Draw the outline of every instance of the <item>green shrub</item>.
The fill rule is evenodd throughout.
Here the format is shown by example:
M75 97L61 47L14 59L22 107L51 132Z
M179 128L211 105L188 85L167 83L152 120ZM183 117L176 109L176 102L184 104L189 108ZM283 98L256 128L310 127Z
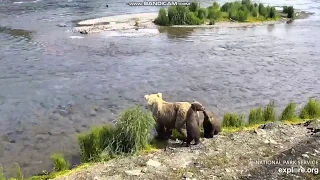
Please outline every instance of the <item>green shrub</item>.
M259 14L258 9L259 8L255 7L253 8L251 13L253 17L258 17Z
M264 8L265 8L263 4L261 3L259 3L258 8L260 14L262 10Z
M168 8L168 12L169 22L171 25L186 25L188 20L187 17L190 11L188 7L184 6L171 6Z
M155 121L152 114L137 106L137 107L130 108L124 112L122 114L116 124L116 130L114 134L113 139L106 148L104 152L106 154L112 155L117 154L132 154L146 147L152 141L151 132L155 124Z
M201 20L206 18L207 16L207 9L203 8L199 8L201 9L198 9L197 13L197 17Z
M3 169L3 168L0 164L0 180L6 180Z
M283 6L283 11L281 12L285 13L288 13L288 7L287 6Z
M169 19L167 15L166 10L164 8L160 8L158 16L155 20L155 22L156 24L164 26L169 24Z
M209 9L208 10L208 14L207 18L209 19L218 20L221 16L221 11L213 9L213 8Z
M204 23L204 20L199 19L195 14L196 13L190 12L189 12L187 16L187 24L190 25L199 25Z
M248 6L248 10L251 12L253 9L254 8L255 8L253 4L251 4Z
M70 166L70 163L66 160L65 160L63 155L59 153L55 153L57 154L53 154L51 157L52 160L54 165L54 171L58 172L66 170L69 170Z
M224 127L240 127L244 126L244 117L243 115L239 115L234 113L228 113L224 115L222 125Z
M296 108L296 104L294 103L289 103L285 109L283 111L281 116L281 120L293 120L297 119Z
M174 25L174 22L177 22L179 18L178 16L178 12L176 8L176 6L170 6L168 9L168 16L169 24Z
M223 12L229 12L230 8L231 10L232 4L233 3L228 2L222 5L220 10Z
M269 14L269 18L275 18L276 16L276 11L275 7L271 7L270 10Z
M239 10L237 14L237 20L241 22L245 22L247 19L247 13L245 11Z
M96 161L100 160L100 156L101 152L105 149L112 140L115 132L115 128L109 125L104 125L100 127L92 127L90 131L86 133L79 134L78 139L80 147L81 153L81 161L83 162Z
M251 109L250 112L248 120L248 124L253 125L251 124L256 124L264 122L264 113L263 108L253 108L255 109Z
M275 121L276 119L275 114L275 110L274 101L271 101L264 109L263 113L264 121Z
M288 13L287 18L294 18L295 15L293 6L289 6L287 9L288 12L286 13Z
M300 115L298 116L302 119L306 119L319 118L320 116L320 105L319 101L318 101L314 99L309 99L308 103L305 105L301 111Z
M189 10L192 12L197 12L197 11L200 7L199 3L197 2L192 2L190 6L189 5Z
M215 1L214 2L212 8L215 10L220 10L220 4Z
M250 6L252 4L250 0L242 0L241 3L246 6Z
M268 17L268 9L266 7L262 7L259 11L259 14L265 17Z

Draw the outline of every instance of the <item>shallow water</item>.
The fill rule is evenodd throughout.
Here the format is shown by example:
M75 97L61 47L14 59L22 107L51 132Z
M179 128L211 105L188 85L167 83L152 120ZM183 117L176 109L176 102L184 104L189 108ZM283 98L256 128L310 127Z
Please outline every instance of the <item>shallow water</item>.
M19 163L26 176L39 173L44 169L51 170L50 153L61 152L74 162L78 162L77 153L76 133L88 130L91 125L111 121L126 107L144 103L143 96L150 93L162 92L167 101L190 101L195 99L203 103L221 117L226 111L247 112L251 107L265 105L271 100L275 100L277 107L281 110L290 101L304 103L311 97L319 96L320 36L320 1L305 0L301 1L264 1L272 5L292 5L300 9L314 12L315 15L305 20L298 20L291 24L282 24L250 28L212 29L160 29L160 34L154 30L147 30L137 33L130 32L122 33L115 32L95 34L87 36L72 32L72 26L80 20L116 14L158 11L156 7L127 7L124 1L108 2L110 8L105 8L106 1L69 0L27 1L15 1L1 0L0 5L0 105L0 162L8 172L13 161ZM64 22L68 27L57 27Z

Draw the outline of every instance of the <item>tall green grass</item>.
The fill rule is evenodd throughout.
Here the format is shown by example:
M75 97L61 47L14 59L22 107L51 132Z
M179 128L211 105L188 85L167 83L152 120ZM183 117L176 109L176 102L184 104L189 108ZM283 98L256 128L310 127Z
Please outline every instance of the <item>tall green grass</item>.
M228 113L224 115L222 125L224 127L240 127L244 126L244 117L243 115L239 115L235 113Z
M3 168L0 164L0 180L6 180L3 169Z
M274 101L272 101L264 108L263 113L264 121L270 121L274 122L276 120L276 116L275 111Z
M115 133L113 137L113 141L109 144L106 150L112 153L119 154L125 153L126 154L132 154L146 147L152 141L151 131L155 125L155 121L152 114L139 107L135 107L127 110L122 114L116 124L116 129Z
M296 104L291 102L292 103L289 103L283 111L280 119L281 121L286 120L296 120L298 117L296 113Z
M140 107L136 106L128 109L123 112L120 116L117 122L114 127L106 125L99 127L92 128L90 132L82 134L78 137L79 142L81 150L81 156L82 162L86 162L104 160L112 157L116 155L128 154L132 154L148 146L152 139L151 136L151 131L155 124L155 121L151 113L146 111Z
M269 121L275 121L276 119L275 108L274 103L272 100L270 103L265 106L267 107L261 108L262 107L256 108L254 108L250 110L250 113L248 119L248 125L252 125L262 123Z
M250 112L248 120L248 124L251 125L263 122L264 120L264 113L263 108L254 108L250 110Z
M309 99L308 103L304 106L300 113L299 117L302 119L306 119L319 118L320 116L320 105L319 101L318 101L314 99Z
M14 177L14 179L19 180L23 180L24 178L23 173L18 163L13 163L12 172L12 173ZM12 177L11 179L13 179Z
M70 166L70 163L66 160L65 159L63 155L59 153L56 153L52 155L51 158L53 160L54 168L55 171L58 172L66 170L69 170Z
M81 162L99 161L101 152L104 150L113 139L113 136L115 132L115 128L113 126L109 125L102 125L104 126L96 127L92 127L90 131L86 133L79 134L78 139L80 147L81 153Z

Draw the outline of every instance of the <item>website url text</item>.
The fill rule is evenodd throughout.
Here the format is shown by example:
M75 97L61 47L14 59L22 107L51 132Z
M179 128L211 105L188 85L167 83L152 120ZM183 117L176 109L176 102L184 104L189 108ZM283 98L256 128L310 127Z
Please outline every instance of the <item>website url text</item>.
M189 2L185 2L169 1L144 1L142 2L131 2L127 3L127 5L132 6L179 6L177 5L182 6L189 6L192 4Z

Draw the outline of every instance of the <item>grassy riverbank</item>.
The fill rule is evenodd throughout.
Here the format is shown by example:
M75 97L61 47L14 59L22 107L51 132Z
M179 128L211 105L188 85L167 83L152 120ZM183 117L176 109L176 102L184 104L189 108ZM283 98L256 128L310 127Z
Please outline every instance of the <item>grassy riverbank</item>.
M181 25L195 25L208 24L213 25L217 22L227 22L231 21L235 22L254 22L275 21L279 21L284 16L288 18L294 18L294 9L291 5L290 7L284 6L282 11L277 11L275 7L262 4L253 3L249 0L241 0L243 1L228 2L220 6L221 5L214 0L213 5L206 8L201 7L200 3L194 2L189 6L170 6L167 11L165 8L161 8L155 22L158 25L166 26Z
M117 158L122 158L140 156L146 157L146 154L162 152L164 147L168 146L167 142L162 142L154 140L151 135L155 122L151 114L142 108L138 107L134 107L123 111L115 125L105 125L97 127L93 127L89 132L79 134L78 140L81 151L81 160L82 164L70 171L70 166L68 161L64 159L62 155L56 154L51 157L53 161L54 167L53 172L28 178L32 180L49 179L60 177L74 176L78 172L83 172L84 169L89 169L94 166L99 162L117 162ZM226 113L223 118L223 131L220 136L224 136L240 132L251 131L266 123L281 122L285 124L295 124L303 122L309 119L313 119L320 118L320 104L317 100L312 99L298 112L294 103L289 103L287 107L283 110L280 117L276 117L276 112L273 101L264 107L260 107L252 109L247 117L243 114L230 113ZM18 180L23 180L23 174L17 164L15 167L16 174L14 178ZM0 168L0 180L5 180L4 175ZM206 142L211 142L215 139L205 139ZM182 153L189 150L185 148ZM176 136L177 132L173 134ZM232 140L230 144L232 147Z

